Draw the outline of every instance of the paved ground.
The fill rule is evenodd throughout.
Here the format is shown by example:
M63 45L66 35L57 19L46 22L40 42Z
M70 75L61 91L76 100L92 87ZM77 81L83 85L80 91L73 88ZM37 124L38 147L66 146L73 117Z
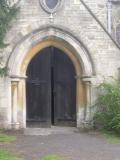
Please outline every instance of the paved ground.
M4 148L19 154L23 155L23 157L27 160L40 160L43 156L51 154L56 154L61 156L65 158L65 160L120 160L120 144L108 144L104 138L100 135L95 133L71 133L73 132L66 134L68 133L55 134L43 136L31 136L20 134L16 134L17 136L17 140L15 143L11 144L0 144L0 148Z

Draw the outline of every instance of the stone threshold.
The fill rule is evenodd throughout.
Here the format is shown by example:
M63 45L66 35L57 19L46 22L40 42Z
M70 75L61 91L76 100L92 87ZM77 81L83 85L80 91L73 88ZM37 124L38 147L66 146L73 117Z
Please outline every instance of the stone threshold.
M71 134L75 132L78 132L78 129L74 127L59 127L53 126L50 128L28 128L24 129L24 135L38 135L45 136L55 134Z

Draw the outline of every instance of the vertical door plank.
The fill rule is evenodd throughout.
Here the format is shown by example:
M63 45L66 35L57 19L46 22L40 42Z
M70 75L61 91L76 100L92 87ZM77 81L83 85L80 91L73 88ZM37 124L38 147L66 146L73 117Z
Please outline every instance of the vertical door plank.
M75 74L75 70L73 64L68 56L58 49L56 47L54 50L54 94L54 108L55 114L54 112L55 118L55 125L70 126L75 126L76 124L76 85Z
M27 93L27 120L29 123L30 124L36 125L41 127L50 126L51 124L51 71L50 73L51 60L50 56L51 56L49 48L46 48L44 49L34 57L33 58L30 63L27 70L27 77L28 75L27 81L27 85L26 89Z

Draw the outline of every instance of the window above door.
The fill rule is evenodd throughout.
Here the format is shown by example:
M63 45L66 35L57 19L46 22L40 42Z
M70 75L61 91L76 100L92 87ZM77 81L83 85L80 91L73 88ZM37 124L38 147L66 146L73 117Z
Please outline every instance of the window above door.
M64 0L39 0L42 7L47 13L52 13L50 14L55 13L59 8L60 10L60 8L63 4Z

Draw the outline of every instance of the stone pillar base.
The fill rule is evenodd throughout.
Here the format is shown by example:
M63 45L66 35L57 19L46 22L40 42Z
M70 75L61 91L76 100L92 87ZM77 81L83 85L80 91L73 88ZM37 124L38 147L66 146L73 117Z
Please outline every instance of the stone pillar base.
M79 131L82 132L86 132L92 130L93 130L93 126L92 122L88 121L83 121L80 126L79 128L78 126Z
M20 124L18 123L12 123L12 129L17 130L21 129L20 128Z

